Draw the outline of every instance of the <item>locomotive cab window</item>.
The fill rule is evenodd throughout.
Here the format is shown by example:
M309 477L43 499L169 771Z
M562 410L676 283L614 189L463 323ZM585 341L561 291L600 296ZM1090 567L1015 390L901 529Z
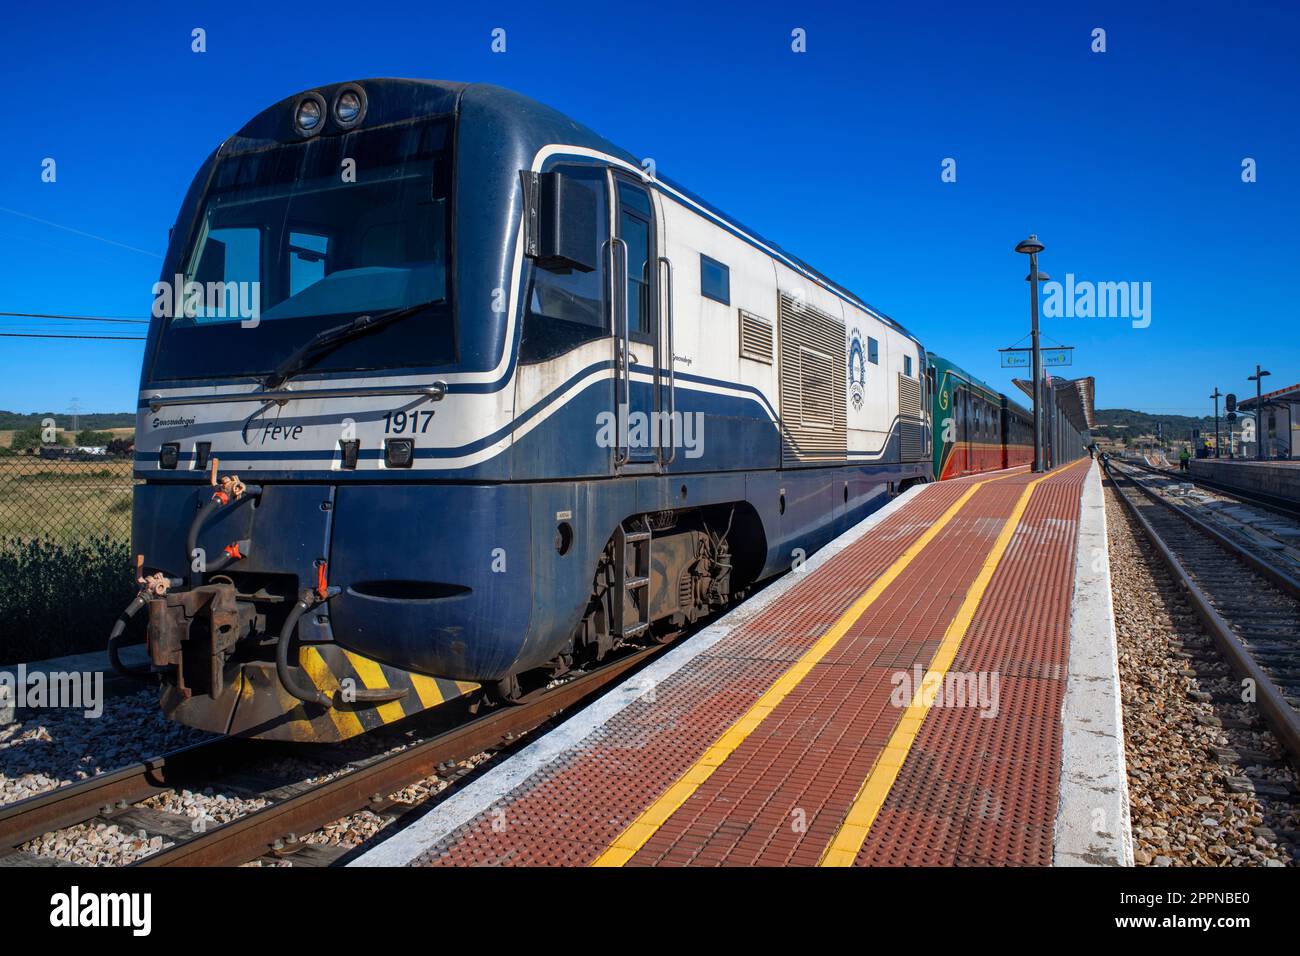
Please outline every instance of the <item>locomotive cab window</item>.
M543 361L565 353L582 344L609 334L604 293L604 266L585 272L575 268L543 268L535 264L529 270L520 361L526 364ZM608 237L608 210L605 169L597 166L564 166L559 168L570 187L588 189L594 194L596 205L597 248L604 251Z
M289 282L291 297L326 277L326 255L328 247L328 237L307 232L290 231Z
M910 377L912 374L912 359L910 355L904 355L904 375Z
M729 284L729 267L701 253L700 260L701 282L701 292L703 296L726 305L730 305Z
M653 343L656 326L653 293L653 282L657 261L654 253L653 213L648 193L641 187L619 179L617 185L619 205L618 235L626 244L626 265L627 285L626 294L627 320L632 340Z
M179 271L202 290L202 303L187 302L181 314L154 306L161 328L150 374L155 379L209 378L270 373L318 333L366 314L393 313L393 322L311 356L314 371L448 365L457 359L449 269L452 237L449 204L452 162L450 122L435 117L331 137L218 154L191 233L180 253ZM366 173L354 182L342 182L338 172L345 157Z
M868 347L868 361L872 364L879 364L879 354L878 343L876 338L868 337L867 341Z

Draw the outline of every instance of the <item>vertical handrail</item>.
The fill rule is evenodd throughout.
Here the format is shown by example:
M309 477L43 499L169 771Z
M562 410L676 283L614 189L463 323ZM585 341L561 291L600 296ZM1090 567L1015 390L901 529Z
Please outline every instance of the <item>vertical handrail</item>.
M674 321L673 314L673 268L670 258L661 255L658 260L660 277L667 277L661 292L661 300L666 302L668 394L669 455L664 459L660 450L661 466L665 467L674 463L677 447L675 436L675 360L673 340Z
M621 368L623 401L619 404L617 381L615 390L616 440L614 463L616 467L627 464L632 456L630 448L624 449L623 440L630 410L630 328L627 306L627 280L626 276L627 250L626 242L617 236L609 240L609 258L610 300L616 353L615 360L615 372L617 376ZM622 264L620 268L620 246Z

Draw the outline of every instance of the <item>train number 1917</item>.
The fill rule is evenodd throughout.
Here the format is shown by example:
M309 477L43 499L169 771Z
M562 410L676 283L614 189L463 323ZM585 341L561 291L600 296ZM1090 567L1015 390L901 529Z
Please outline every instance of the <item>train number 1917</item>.
M402 411L387 412L384 417L385 427L385 433L404 434L426 433L434 414L434 411L421 411L417 410L409 413Z

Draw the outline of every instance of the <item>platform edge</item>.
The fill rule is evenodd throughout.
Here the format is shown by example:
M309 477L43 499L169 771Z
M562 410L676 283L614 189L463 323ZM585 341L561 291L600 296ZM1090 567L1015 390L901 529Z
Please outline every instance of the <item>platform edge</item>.
M908 489L821 548L804 563L802 572L791 572L682 643L625 682L617 686L546 734L391 836L349 861L351 867L400 866L410 863L527 781L527 779L572 749L626 707L728 635L837 554L912 501L926 488L938 486L928 483Z
M1116 633L1111 586L1105 502L1099 468L1094 462L1082 486L1072 601L1067 690L1062 708L1062 758L1053 851L1053 866L1130 866L1134 864Z

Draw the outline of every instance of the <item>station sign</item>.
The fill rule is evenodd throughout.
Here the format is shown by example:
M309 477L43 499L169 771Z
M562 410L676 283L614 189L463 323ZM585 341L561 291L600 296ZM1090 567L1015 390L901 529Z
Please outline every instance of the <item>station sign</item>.
M1032 358L1032 349L1009 348L999 350L1001 358L1001 368L1030 368ZM1051 349L1040 349L1040 356L1043 367L1064 367L1072 365L1072 357L1073 347L1064 347Z

